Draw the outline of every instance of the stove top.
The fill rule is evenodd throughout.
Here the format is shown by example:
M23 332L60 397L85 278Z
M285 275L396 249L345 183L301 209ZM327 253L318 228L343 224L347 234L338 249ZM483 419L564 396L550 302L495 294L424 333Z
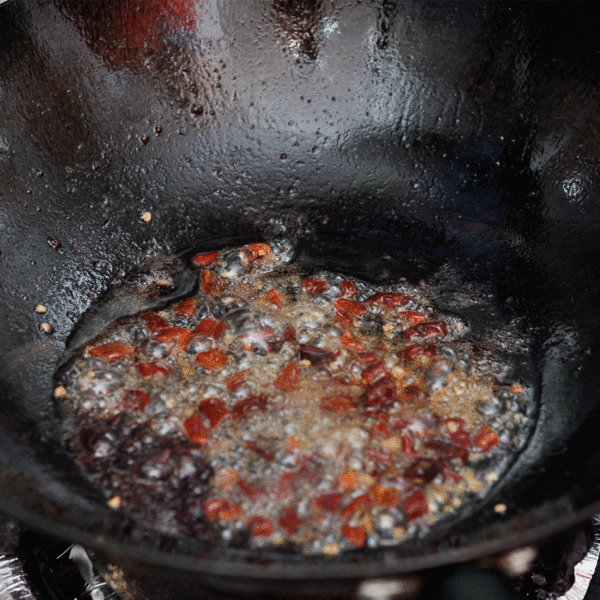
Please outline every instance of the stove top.
M0 516L0 600L131 600L127 593L120 595L98 573L87 551L81 546L58 541L25 528L15 522ZM600 515L593 519L545 543L535 550L525 549L521 552L514 552L504 558L504 572L516 572L525 560L528 564L526 571L511 580L515 593L515 598L531 598L537 600L600 600L600 569L596 568L600 551ZM369 599L376 600L399 598L398 593L387 588ZM518 566L506 564L509 560L516 561Z

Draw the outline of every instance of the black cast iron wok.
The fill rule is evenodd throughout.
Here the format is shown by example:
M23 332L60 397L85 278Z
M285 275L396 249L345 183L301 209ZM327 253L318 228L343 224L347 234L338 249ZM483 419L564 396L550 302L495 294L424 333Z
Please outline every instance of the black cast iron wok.
M600 511L600 394L600 328L598 317L600 282L600 182L597 172L600 155L600 58L591 3L417 3L260 0L240 4L208 0L135 1L13 0L0 7L0 505L4 512L44 531L102 551L126 566L152 565L150 571L225 589L295 591L348 587L365 578L386 576L462 561L535 541ZM540 413L530 443L488 500L426 537L391 550L355 552L325 560L199 547L192 541L169 539L106 507L62 452L51 394L53 372L76 325L98 298L136 269L194 246L209 248L224 239L287 236L307 240L314 233L351 239L359 263L361 247L391 248L408 261L434 269L450 261L469 279L488 285L505 314L533 336ZM53 325L53 335L39 331L42 320ZM509 510L498 516L491 507L505 502ZM39 302L49 309L43 317L33 311Z

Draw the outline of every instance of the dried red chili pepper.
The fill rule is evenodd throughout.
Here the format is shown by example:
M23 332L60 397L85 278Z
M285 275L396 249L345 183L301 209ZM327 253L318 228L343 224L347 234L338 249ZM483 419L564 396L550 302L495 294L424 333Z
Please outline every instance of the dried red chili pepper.
M447 335L447 324L443 321L439 321L437 322L422 323L409 327L404 333L406 339L412 339L434 337L443 337Z
M385 463L392 462L394 459L393 455L389 452L372 448L367 450L367 455L369 459L375 462L381 463Z
M318 279L312 278L306 278L301 280L304 286L307 293L312 294L318 294L323 293L328 290L328 285L326 281Z
M427 316L421 313L414 311L403 311L397 314L398 318L404 320L402 321L408 322L411 326L426 322L427 320Z
M344 297L351 298L356 297L357 293L356 287L352 281L341 281L339 285L342 293Z
M302 523L302 521L298 515L291 508L285 508L281 513L278 522L281 527L290 535L297 533Z
M269 245L265 243L252 243L248 247L252 253L254 260L262 259L268 257L273 253Z
M300 360L307 360L314 365L332 361L334 357L333 353L327 351L321 348L312 346L305 345L301 345L298 349Z
M144 324L147 330L152 333L156 333L170 328L170 324L166 320L155 313L146 313L139 316L144 322Z
M224 403L220 398L214 397L210 397L201 401L198 406L199 411L205 415L208 419L211 427L214 428L219 425L223 418L230 414Z
M367 349L360 341L355 338L351 331L346 331L341 338L342 344L347 348L352 351L359 352L363 352Z
M296 364L292 362L290 362L281 370L273 385L277 388L283 390L293 390L297 388L299 381L299 370Z
M269 537L275 533L275 529L271 520L263 516L255 516L250 520L249 525L250 530L253 536L258 537Z
M187 348L190 342L192 333L189 329L178 327L171 327L161 331L153 336L154 340L162 343L173 344L175 349L183 353Z
M229 391L236 391L246 385L245 375L247 371L243 370L238 372L228 379L226 383L226 386Z
M256 485L244 480L239 479L237 483L241 493L246 497L253 501L259 500L264 494L264 490Z
M267 397L264 395L255 395L242 400L236 403L231 412L234 418L238 419L243 417L250 413L261 411L265 411L267 407Z
M125 410L139 410L144 411L150 403L150 397L147 392L140 390L125 390L122 400L120 404L121 408Z
M338 298L335 305L335 309L340 315L352 318L357 318L361 316L367 310L365 305L362 303L357 301L344 298Z
M388 374L385 364L382 360L373 364L367 368L362 372L362 383L367 386L371 386L384 377Z
M341 518L345 520L349 520L351 518L359 511L364 508L372 506L372 501L371 497L367 494L362 494L352 499L351 502L344 507L343 508L340 514Z
M282 308L282 303L280 295L274 290L270 290L264 294L264 298L268 303L273 305L280 309Z
M121 341L115 341L117 342L112 342L90 349L88 353L92 356L104 358L111 362L123 359L134 354L134 349Z
M404 472L404 477L409 480L418 485L423 485L431 482L440 471L440 466L438 462L432 459L420 458L411 464Z
M365 300L365 303L374 304L390 309L394 309L400 306L403 306L409 303L412 299L408 294L389 292L377 292Z
M411 385L404 387L401 394L400 399L403 402L424 404L429 401L429 396L425 390L415 384L411 384Z
M341 527L341 531L344 536L351 544L357 548L361 548L364 547L366 538L366 531L363 527L351 526L347 524L343 524Z
M415 520L425 515L430 509L424 494L420 489L406 498L402 502L402 508L405 515L408 520Z
M485 453L493 447L499 443L499 437L497 433L487 425L483 425L477 434L473 441L475 445L482 449Z
M347 412L352 410L356 410L356 406L349 398L343 397L333 396L331 397L323 398L320 403L320 408L323 410L336 412L341 413Z
M328 494L323 494L314 498L313 505L313 510L322 510L333 513L337 511L340 505L343 495L342 493L326 493Z
M212 500L208 501L203 504L204 513L207 518L212 520L229 521L234 521L244 517L244 510L237 504L225 499L217 498Z
M201 276L201 282L203 291L207 294L210 294L214 292L221 292L225 290L227 285L226 281L222 278L218 278L214 279L211 273L208 269L203 269Z
M394 507L399 504L402 493L398 489L378 484L376 484L371 488L370 493L375 504L382 506Z
M194 443L199 445L203 445L207 443L210 437L209 433L204 426L203 419L198 415L193 415L185 420L183 423L184 430L188 438Z
M429 439L424 441L425 447L437 450L453 457L459 458L461 462L466 463L469 457L469 453L467 449L454 444L435 439Z
M158 376L167 377L170 371L168 367L151 362L138 363L137 368L140 374L144 377L150 377L158 375Z
M205 253L194 256L191 261L194 266L206 266L211 264L218 258L219 252L217 251L215 252Z
M226 324L221 319L204 319L199 322L192 332L193 335L203 335L216 341L220 339L227 330Z
M360 397L361 403L362 401L366 407L383 406L389 406L398 400L396 388L395 384L388 376L380 378L374 385L368 387Z
M180 302L173 307L173 311L176 315L190 317L194 316L196 308L196 302L194 298L189 298Z
M200 365L207 370L213 370L225 364L228 360L227 355L215 348L212 348L207 351L199 353L196 357L196 362Z

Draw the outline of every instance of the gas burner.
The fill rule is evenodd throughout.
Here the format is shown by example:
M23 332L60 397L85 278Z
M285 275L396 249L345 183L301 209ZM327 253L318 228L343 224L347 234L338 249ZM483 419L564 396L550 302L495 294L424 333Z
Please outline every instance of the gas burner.
M0 600L123 600L124 596L120 596L97 571L87 551L81 545L65 543L31 531L10 520L0 517ZM600 516L550 540L536 550L528 548L510 553L495 563L496 567L514 576L525 563L529 566L527 572L514 579L516 596L538 600L600 600L600 573L595 573L600 551ZM390 588L390 582L373 582L359 588L358 597L369 600L421 598L417 593L419 579L415 578L411 589ZM127 584L117 581L117 589ZM116 579L108 577L109 582L114 585ZM121 572L115 566L112 574ZM207 597L216 598L214 594L208 592ZM145 600L137 595L135 600Z

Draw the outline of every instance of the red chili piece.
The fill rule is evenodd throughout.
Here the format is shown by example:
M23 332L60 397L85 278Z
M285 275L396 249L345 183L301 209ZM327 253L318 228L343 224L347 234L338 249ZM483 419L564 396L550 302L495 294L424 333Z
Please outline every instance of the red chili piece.
M384 361L380 361L373 364L367 368L362 372L362 381L363 385L367 386L371 386L381 379L387 375L387 370Z
M194 316L195 312L195 298L189 298L180 302L173 307L173 312L178 315L190 317Z
M157 333L170 328L169 323L165 319L154 313L146 313L139 316L144 322L145 327L149 332L153 333Z
M286 508L281 513L278 521L280 526L290 535L296 533L299 529L302 523L301 519L298 516L292 509Z
M404 473L404 477L409 480L418 485L422 485L431 482L440 471L440 465L437 461L425 458L421 458L412 463L406 470Z
M248 449L254 452L264 459L268 461L268 462L272 462L275 456L274 452L265 448L261 446L255 441L248 441L243 445Z
M243 480L238 480L238 486L241 493L248 498L253 501L257 501L264 494L264 490L253 484L247 481Z
M153 338L156 341L168 344L173 344L176 349L181 352L186 351L191 339L191 333L189 329L178 327L170 327L170 328L162 331L154 335Z
M215 292L223 292L226 288L226 281L221 278L217 278L213 280L213 277L210 271L206 269L204 269L201 276L202 290L207 294Z
M258 537L268 537L274 534L275 530L273 524L271 520L263 516L256 516L251 519L249 525L250 530L253 536Z
M208 419L211 427L214 428L229 414L229 412L224 403L220 398L215 397L211 397L205 399L199 403L198 407L199 411L205 415Z
M245 374L246 376L246 371L240 371L227 380L226 386L229 391L236 391L245 385L246 385Z
M447 335L447 325L443 320L438 322L422 323L410 327L404 332L406 339L412 339L432 337L443 337Z
M195 266L205 266L211 264L218 258L219 252L217 251L215 252L205 253L197 255L192 258L192 264Z
M323 510L329 512L333 513L337 511L340 505L343 495L342 493L327 493L319 496L315 498L313 502L315 509Z
M302 345L298 348L300 360L308 360L313 365L317 364L321 364L325 362L331 362L334 358L334 354L323 349L318 347L305 345Z
M227 356L218 349L214 348L204 352L200 352L196 357L196 362L200 364L204 368L208 370L213 370L223 365L228 361Z
M203 506L206 517L212 520L234 521L244 516L244 512L240 506L226 499L217 498L204 503Z
M289 362L280 372L280 373L274 382L274 386L283 390L293 390L297 388L299 380L299 370L295 363Z
M413 299L408 295L403 293L385 292L378 292L367 298L365 302L382 306L389 309L393 309L407 304Z
M252 412L265 411L267 407L267 397L263 395L257 395L249 397L238 402L232 409L232 416L236 419L243 417Z
M151 377L156 375L165 377L169 375L169 370L167 367L151 362L138 363L137 367L140 374L144 377Z
M462 463L466 463L469 457L469 453L467 449L454 444L435 439L424 440L425 447L433 449L453 457L460 459Z
M357 293L356 287L352 281L342 281L339 285L341 290L344 297L351 298L356 297Z
M349 519L357 512L363 508L371 506L372 502L371 497L367 494L363 494L356 497L347 505L342 509L341 514L341 518L345 520Z
M252 253L254 260L265 258L270 256L272 252L270 246L265 243L255 243L248 246L248 247Z
M410 325L416 325L427 321L427 316L415 311L403 311L398 313L398 317L408 321Z
M343 524L341 527L341 531L344 536L351 544L357 548L361 548L364 547L366 538L366 531L363 527L359 527L351 526L347 524Z
M420 489L403 500L402 504L402 508L408 520L414 520L420 518L430 510L424 494Z
M203 419L198 415L194 415L184 420L183 425L187 437L194 443L200 445L207 443L209 439L209 433L204 426Z
M349 399L345 397L340 397L334 396L321 399L320 408L323 410L336 412L343 413L357 408L355 404Z
M144 411L150 403L150 397L147 392L140 390L126 390L120 405L125 410L139 410Z
M274 290L270 290L265 293L264 297L267 302L275 306L279 309L283 308L280 295Z
M373 385L368 387L360 397L360 399L367 407L382 406L387 406L391 405L398 400L395 383L388 377L386 376L380 379Z
M328 290L328 285L326 281L313 278L306 278L301 280L304 286L307 293L312 294L319 294L324 292Z
M374 485L371 489L371 494L375 504L382 506L394 507L398 505L401 497L401 493L398 489L381 485Z
M476 436L474 440L474 444L480 448L485 452L489 451L493 447L499 443L499 437L497 433L487 425L484 425L480 430Z
M338 298L336 302L335 308L337 312L343 316L346 316L352 318L357 318L361 316L366 311L366 307L363 303L353 300L342 298Z
M105 344L91 349L88 353L92 356L105 358L112 362L122 359L133 354L134 350L133 348L120 341Z
M219 319L204 319L199 322L192 332L193 335L203 335L216 341L220 339L227 329L226 323Z
M434 345L422 345L414 344L406 347L397 353L397 355L401 362L406 363L411 362L420 356L430 357L435 357L437 353L437 347Z
M402 389L401 399L402 401L412 403L418 403L423 404L429 402L429 396L426 391L416 385L412 384Z
M359 352L363 352L367 349L360 341L355 338L351 331L347 331L342 335L341 340L342 344L347 348L352 351Z
M369 365L374 363L378 361L378 354L371 352L362 352L357 355L357 357L361 365Z

